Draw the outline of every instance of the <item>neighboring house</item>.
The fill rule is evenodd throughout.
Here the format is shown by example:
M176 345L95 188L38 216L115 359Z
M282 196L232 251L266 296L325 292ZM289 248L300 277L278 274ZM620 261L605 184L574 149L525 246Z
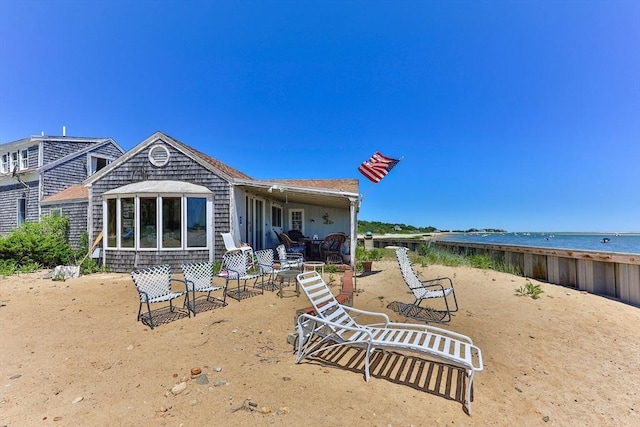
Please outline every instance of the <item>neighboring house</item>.
M0 235L5 235L25 221L38 221L43 216L55 211L70 217L70 240L77 246L79 237L87 228L87 192L85 187L76 188L75 192L68 189L76 184L80 184L88 177L106 166L125 152L112 138L91 138L41 135L27 138L0 145Z
M102 262L114 272L127 272L137 268L166 263L178 269L183 262L216 261L221 259L225 249L220 232L231 232L238 243L247 242L255 249L272 248L278 245L274 231L297 229L307 236L324 236L333 232L343 232L350 236L350 250L355 252L357 215L359 207L358 179L300 180L257 180L158 131L123 155L84 181L88 199L82 199L81 189L71 189L57 201L52 197L47 201L52 204L65 200L69 206L88 202L89 215L88 224L90 242L96 241L102 232Z

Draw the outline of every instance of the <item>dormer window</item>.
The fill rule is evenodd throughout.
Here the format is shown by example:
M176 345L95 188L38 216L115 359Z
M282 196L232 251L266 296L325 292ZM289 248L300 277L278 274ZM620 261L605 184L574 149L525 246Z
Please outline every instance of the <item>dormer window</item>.
M28 158L28 150L26 149L20 151L20 170L24 170L28 169L28 163L29 165Z
M149 155L149 160L154 166L161 167L165 166L169 160L170 154L167 148L163 145L156 145L150 148Z
M2 154L2 156L0 166L0 173L9 173L9 154L5 153L6 154Z

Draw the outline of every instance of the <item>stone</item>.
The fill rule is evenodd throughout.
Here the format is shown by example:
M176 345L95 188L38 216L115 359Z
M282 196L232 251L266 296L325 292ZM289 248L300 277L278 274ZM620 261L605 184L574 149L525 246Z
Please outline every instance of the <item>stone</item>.
M76 398L71 402L74 404L81 402L83 400L83 396L82 398L81 396Z
M174 395L177 395L183 392L187 388L187 384L186 382L182 382L178 384L177 384L171 389L171 393Z

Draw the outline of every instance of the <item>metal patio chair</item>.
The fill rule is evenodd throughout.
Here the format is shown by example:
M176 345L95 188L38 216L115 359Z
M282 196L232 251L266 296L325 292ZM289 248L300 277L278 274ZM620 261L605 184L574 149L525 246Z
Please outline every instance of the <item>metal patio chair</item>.
M259 267L252 264L248 264L247 259L244 253L239 251L232 251L224 254L220 272L216 275L225 279L225 295L226 295L239 301L246 298L256 295L255 291L247 290L247 280L253 280L253 286L255 289L258 278L263 277L263 272ZM237 287L230 289L229 284L230 279L237 281ZM261 288L261 294L265 290ZM243 284L241 287L241 280Z
M405 247L397 247L396 254L402 276L405 283L409 288L416 300L411 304L406 304L399 309L399 314L415 319L440 323L448 323L451 319L451 314L458 311L458 305L452 281L449 277L441 277L425 280L421 280L414 270L408 255L408 249ZM422 302L430 299L443 299L445 307L444 311L425 307L421 307ZM450 305L450 296L454 302ZM424 310L426 310L427 315L422 315Z
M196 317L196 293L207 293L205 301L209 303L219 302L223 306L227 306L226 299L225 286L220 286L214 285L213 280L215 276L214 271L214 266L213 262L203 262L199 263L182 264L181 266L185 279L187 291L193 297L189 301L187 293L187 305ZM223 295L222 299L211 296L211 292L223 290Z
M142 269L138 269L131 272L131 276L139 294L140 302L137 320L148 325L152 330L156 325L152 316L151 304L165 302L169 301L169 309L170 313L174 313L177 309L173 306L173 301L178 298L185 296L184 306L188 299L185 282L181 280L172 278L171 265L159 265L151 267ZM172 290L171 282L181 282L185 287L185 291L178 291ZM142 313L142 308L145 304L147 308L147 313ZM187 313L190 318L190 312L187 308Z

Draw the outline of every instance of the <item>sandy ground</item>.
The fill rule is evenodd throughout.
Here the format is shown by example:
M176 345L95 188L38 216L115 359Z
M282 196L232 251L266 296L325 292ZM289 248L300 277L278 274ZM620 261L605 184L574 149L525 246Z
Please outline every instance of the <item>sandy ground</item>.
M482 350L486 369L476 375L472 415L467 415L457 397L461 392L445 367L412 355L391 355L397 363L421 363L437 372L422 385L395 375L392 368L377 367L370 382L366 382L355 349L332 358L306 360L297 365L286 335L293 331L295 310L309 305L304 295L279 298L271 292L200 313L195 317L177 319L151 330L136 320L138 297L129 275L99 274L58 282L42 278L43 272L0 279L0 426L90 426L204 426L278 425L283 426L414 426L465 425L640 426L640 309L554 285L541 284L544 293L539 300L514 295L514 289L525 284L526 279L492 271L434 266L422 269L424 278L442 275L452 276L461 309L446 328L469 335ZM386 306L395 301L411 301L394 260L374 262L374 274L357 278L356 307L385 312L394 320L405 320ZM187 388L175 395L170 391L183 381ZM204 375L192 380L191 368L200 368ZM341 275L333 274L335 291Z

